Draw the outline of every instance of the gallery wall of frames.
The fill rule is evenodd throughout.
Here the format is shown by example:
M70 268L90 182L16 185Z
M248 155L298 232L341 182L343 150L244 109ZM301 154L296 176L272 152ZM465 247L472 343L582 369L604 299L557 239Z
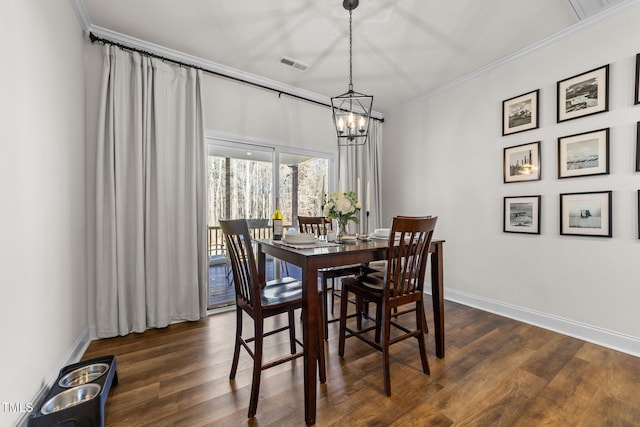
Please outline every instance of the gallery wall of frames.
M568 180L597 175L609 175L610 155L610 128L591 129L588 116L609 112L609 65L605 65L556 82L556 123L579 119L584 122L584 131L569 135L558 135L553 148L556 152L556 179ZM559 235L603 237L612 237L612 207L613 191L595 189L587 192L567 192L559 194ZM534 141L528 143L503 147L503 184L520 184L524 182L541 180L541 149L552 149L552 143L543 141ZM540 128L540 88L502 101L502 134L506 143L509 135ZM504 196L503 201L503 232L510 233L540 234L542 195L523 195L519 196ZM628 97L636 105L640 104L640 52L635 59L635 77L633 97ZM635 172L640 172L640 120L636 125ZM637 204L636 215L638 238L640 240L640 188L637 192Z

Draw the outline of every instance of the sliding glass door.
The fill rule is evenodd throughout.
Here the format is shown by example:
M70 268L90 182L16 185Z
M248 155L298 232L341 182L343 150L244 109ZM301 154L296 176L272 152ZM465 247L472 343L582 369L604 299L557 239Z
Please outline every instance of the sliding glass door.
M252 236L258 238L271 238L271 215L275 208L275 198L279 197L285 228L297 227L297 216L321 216L322 196L328 187L331 156L294 150L283 151L266 145L247 144L211 139L208 146L208 173L207 184L208 218L209 286L209 307L214 308L235 303L232 273L226 257L224 241L219 225L219 219L246 219ZM278 262L268 262L268 278L282 274L295 275L300 274L294 269L290 270Z
M219 144L209 144L207 188L209 274L209 309L232 304L235 300L232 272L226 255L224 240L219 225L219 219L232 219L247 218L255 236L266 237L270 235L270 226L269 219L272 211L273 187L273 150L257 147L238 144Z

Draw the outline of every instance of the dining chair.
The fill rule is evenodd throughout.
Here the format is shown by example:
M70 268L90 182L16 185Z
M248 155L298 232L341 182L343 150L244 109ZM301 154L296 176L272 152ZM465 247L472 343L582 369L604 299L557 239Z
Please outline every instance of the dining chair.
M318 275L321 280L322 291L323 295L322 301L323 321L323 330L324 340L328 339L328 325L330 321L328 317L328 291L331 290L331 314L334 315L334 297L339 296L336 292L335 279L342 277L356 275L361 275L375 272L375 270L361 264L336 267L330 267L318 270ZM322 216L298 216L299 229L301 233L309 233L317 236L326 236L332 229L332 221ZM331 286L328 285L328 279L331 279ZM337 321L339 319L332 319L331 322Z
M264 283L259 282L256 262L251 238L246 220L220 220L220 225L223 232L233 272L236 297L236 328L234 354L229 380L233 380L236 375L240 353L240 348L244 347L253 360L253 375L248 415L249 419L256 415L261 375L261 371L303 356L303 351L297 352L296 344L303 345L296 337L294 311L302 306L302 283L290 276ZM284 331L289 331L290 354L264 363L263 359L263 338ZM288 325L264 332L264 320L283 313L288 313ZM321 383L326 381L323 341L318 333L318 354L316 355ZM253 319L254 327L254 337L243 337L243 312ZM253 349L248 345L253 342ZM316 315L321 316L320 309Z
M387 262L385 259L380 261L375 261L368 264L369 267L375 271L368 274L379 276L379 279L383 277L387 267ZM398 307L394 307L393 313L393 317L397 317L410 312L415 311L415 305L413 308L398 310ZM428 333L428 328L425 314L424 324L424 334ZM380 335L378 329L376 336L376 342L379 342ZM361 318L358 318L359 322L358 327L360 328L361 322ZM398 216L398 218L404 218L407 216ZM431 216L425 216L422 218L431 218ZM411 216L406 218L412 218Z
M412 337L417 338L423 371L427 376L430 372L426 351L424 334L426 325L423 296L424 280L430 245L438 217L394 217L387 252L387 268L383 275L376 274L342 279L342 291L340 309L339 356L344 358L345 342L346 338L355 336L376 349L382 352L382 359L385 395L391 396L391 389L389 359L389 349L391 345ZM348 296L349 292L355 294L357 300L366 300L376 304L376 324L363 329L358 323L355 329L347 326L347 319L361 314L357 312L347 316ZM409 304L415 304L415 329L410 329L393 319L392 309ZM370 330L375 330L375 338L371 341ZM394 326L394 337L391 336L391 326Z

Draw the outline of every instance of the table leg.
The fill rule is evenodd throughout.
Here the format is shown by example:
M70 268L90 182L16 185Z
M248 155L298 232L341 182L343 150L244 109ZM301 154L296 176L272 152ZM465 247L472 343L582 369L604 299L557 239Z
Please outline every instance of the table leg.
M431 255L431 270L432 292L432 300L434 315L434 323L436 347L436 354L438 358L444 358L445 354L444 319L443 277L443 246L441 242L433 243L434 250Z
M317 281L317 269L309 268L303 264L302 269L303 288L302 293L303 340L305 348L304 355L304 389L305 411L305 420L308 426L315 424L316 414L316 382L317 360L319 348L319 321L318 317L319 307Z

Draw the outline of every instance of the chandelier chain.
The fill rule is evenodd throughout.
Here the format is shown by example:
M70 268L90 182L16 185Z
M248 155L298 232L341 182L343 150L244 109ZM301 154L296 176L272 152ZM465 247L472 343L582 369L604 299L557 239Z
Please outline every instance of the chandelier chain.
M349 90L351 91L353 90L352 75L352 67L353 69L352 62L352 10L349 10Z

